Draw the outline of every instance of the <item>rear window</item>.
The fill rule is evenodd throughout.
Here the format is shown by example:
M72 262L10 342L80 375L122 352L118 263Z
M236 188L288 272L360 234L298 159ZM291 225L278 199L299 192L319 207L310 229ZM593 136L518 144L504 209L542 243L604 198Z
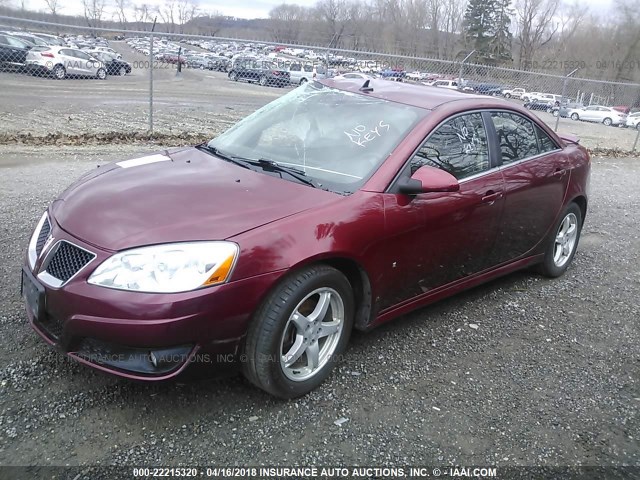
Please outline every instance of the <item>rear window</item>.
M47 46L36 46L31 49L32 52L38 52L49 51L51 47Z

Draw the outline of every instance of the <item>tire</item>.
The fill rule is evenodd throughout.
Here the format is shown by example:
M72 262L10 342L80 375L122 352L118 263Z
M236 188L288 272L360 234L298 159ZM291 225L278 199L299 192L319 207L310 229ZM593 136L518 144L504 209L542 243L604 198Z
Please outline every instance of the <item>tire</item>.
M118 72L119 76L125 76L127 73L127 69L125 68L127 67L121 66Z
M576 113L572 113L570 117L571 119L575 121L579 120L579 115Z
M559 111L557 110L553 110L553 112L552 112L554 117L558 117L559 115Z
M299 84L302 85L303 85L309 81L305 78L303 78L301 79Z
M266 86L267 84L267 80L266 76L261 76L259 80L259 84L262 86Z
M638 130L640 130L640 122L637 123L635 128Z
M580 237L582 225L582 214L580 208L575 203L571 203L564 211L553 229L551 238L549 239L543 262L540 266L540 271L543 275L554 278L560 276L566 271L572 260L576 252Z
M103 68L99 68L96 73L96 78L100 80L105 80L107 76L107 73L105 69Z
M304 395L319 386L328 376L348 343L353 323L354 309L353 289L347 279L340 271L325 265L316 265L288 275L271 293L256 312L248 331L243 350L242 369L245 376L252 384L279 398L288 399ZM325 305L324 313L316 311L321 304ZM292 362L284 354L296 355ZM329 327L334 332L326 334ZM330 314L330 322L326 321Z
M547 108L546 111L548 113L553 113L553 109L551 108Z
M611 126L612 124L612 120L610 118L606 118L603 120L603 124L606 126Z
M232 71L229 74L229 79L233 81L238 81L238 76L236 72Z
M55 79L61 80L65 78L66 76L66 72L65 68L61 65L57 65L53 68L52 73Z
M507 99L511 98L511 94L510 93L506 93L505 95L505 99L506 97Z

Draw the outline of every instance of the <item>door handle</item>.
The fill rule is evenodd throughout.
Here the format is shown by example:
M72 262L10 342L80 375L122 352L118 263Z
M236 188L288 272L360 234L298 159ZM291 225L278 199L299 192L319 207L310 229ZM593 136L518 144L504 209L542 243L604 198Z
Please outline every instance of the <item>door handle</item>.
M562 176L566 173L566 169L557 168L552 175L557 177Z
M486 192L486 194L482 197L482 201L486 203L492 204L493 203L502 196L502 192L497 192L493 190L490 190Z

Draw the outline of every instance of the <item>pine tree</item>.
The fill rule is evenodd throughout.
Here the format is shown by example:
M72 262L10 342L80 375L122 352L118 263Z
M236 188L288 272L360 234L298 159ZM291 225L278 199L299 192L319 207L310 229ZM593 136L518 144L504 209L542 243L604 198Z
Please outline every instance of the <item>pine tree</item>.
M512 0L470 0L465 11L463 26L463 36L466 50L476 50L475 58L478 63L500 64L510 62L512 58L511 52L512 34L510 28L512 10L510 6Z

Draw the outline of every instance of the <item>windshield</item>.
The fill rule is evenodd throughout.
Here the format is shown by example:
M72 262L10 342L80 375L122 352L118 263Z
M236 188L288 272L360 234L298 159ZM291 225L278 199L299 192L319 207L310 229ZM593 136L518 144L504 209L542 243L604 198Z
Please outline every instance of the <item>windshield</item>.
M429 111L420 108L326 87L317 82L309 82L263 107L207 144L229 155L253 159L268 159L283 165L301 170L325 188L343 193L355 191L371 176L406 135Z

